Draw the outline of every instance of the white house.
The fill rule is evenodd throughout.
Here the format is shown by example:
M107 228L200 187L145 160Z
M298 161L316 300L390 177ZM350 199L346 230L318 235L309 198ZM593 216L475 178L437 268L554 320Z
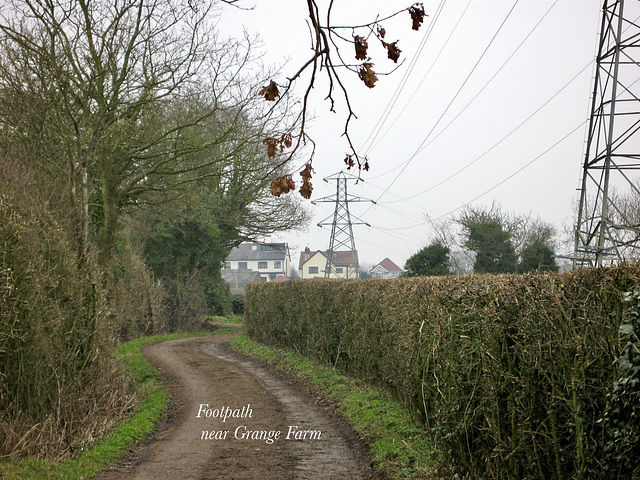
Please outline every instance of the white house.
M404 271L388 258L386 258L370 269L370 273L373 278L387 279L398 278Z
M245 242L232 249L226 260L223 273L225 277L231 272L245 272L249 271L259 273L264 281L270 281L281 275L286 277L290 276L291 270L291 262L289 248L286 243L251 243Z

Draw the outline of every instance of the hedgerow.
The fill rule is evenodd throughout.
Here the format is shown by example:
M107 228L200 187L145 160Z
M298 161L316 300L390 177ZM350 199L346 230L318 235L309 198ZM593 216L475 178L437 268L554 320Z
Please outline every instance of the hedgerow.
M425 426L458 469L474 478L516 479L631 478L638 475L638 456L631 454L637 429L621 429L621 421L638 421L636 370L625 359L637 360L637 330L630 331L632 306L623 298L640 283L640 267L633 264L607 268L576 270L567 274L481 275L354 281L324 280L301 280L275 284L253 284L247 287L245 321L249 335L260 342L290 349L312 357L388 390L414 413L415 418ZM621 372L630 380L622 382ZM618 414L621 401L624 414Z

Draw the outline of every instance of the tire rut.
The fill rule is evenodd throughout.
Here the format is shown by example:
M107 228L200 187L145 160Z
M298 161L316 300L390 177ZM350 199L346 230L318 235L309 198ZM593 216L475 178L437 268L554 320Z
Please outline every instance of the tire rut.
M230 334L212 337L179 339L147 345L143 350L146 358L159 369L169 386L171 394L169 413L153 437L119 465L98 475L94 480L167 480L196 479L200 480L237 479L255 480L282 479L300 480L313 479L367 479L374 477L356 434L324 404L302 386L256 361L229 350L225 346ZM280 432L279 438L269 441L267 432ZM232 413L225 421L220 417L223 412ZM207 436L220 439L203 439L203 431L210 432Z

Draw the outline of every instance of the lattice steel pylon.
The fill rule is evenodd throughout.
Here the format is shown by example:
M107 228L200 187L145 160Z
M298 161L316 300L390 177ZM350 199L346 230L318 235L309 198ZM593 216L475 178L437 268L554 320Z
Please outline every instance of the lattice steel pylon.
M638 178L634 174L640 167L640 49L640 25L634 19L638 18L640 9L637 1L605 0L602 10L602 19L588 135L580 189L580 196L575 233L574 266L599 266L606 262L640 257L640 192Z
M310 203L335 203L335 209L333 214L317 224L321 227L331 225L331 235L327 252L327 258L324 273L325 278L359 278L359 262L353 232L353 225L370 225L355 217L357 221L352 221L348 204L358 202L375 202L371 200L348 194L347 185L348 180L362 181L361 178L342 172L323 178L324 182L336 181L336 196L329 196L314 200ZM326 221L332 218L331 223Z

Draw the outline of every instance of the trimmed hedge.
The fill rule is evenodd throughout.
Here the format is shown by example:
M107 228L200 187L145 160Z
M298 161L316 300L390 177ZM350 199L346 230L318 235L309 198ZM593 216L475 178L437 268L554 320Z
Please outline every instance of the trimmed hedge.
M640 266L623 265L615 267L574 271L566 274L481 275L354 281L324 280L299 280L280 283L258 283L247 286L245 322L250 337L266 344L289 348L337 367L342 371L387 389L406 405L427 428L460 471L475 478L518 479L640 478L640 459L635 458L622 470L619 458L633 452L606 429L605 410L619 376L619 358L623 350L619 331L629 305L623 302L623 296L640 284ZM626 405L635 420L639 407Z

